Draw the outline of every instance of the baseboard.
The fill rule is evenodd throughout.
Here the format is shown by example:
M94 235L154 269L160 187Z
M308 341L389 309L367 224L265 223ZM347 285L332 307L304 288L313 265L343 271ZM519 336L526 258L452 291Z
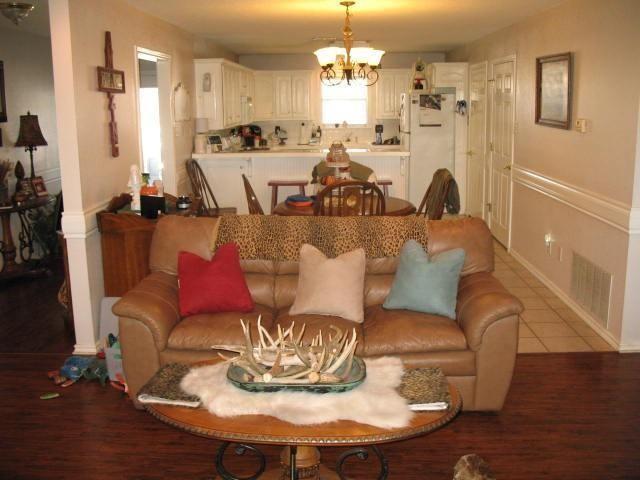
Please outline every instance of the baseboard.
M594 330L608 343L619 352L629 352L634 350L623 350L621 345L613 336L610 332L603 327L586 311L538 269L529 262L520 254L511 248L508 253L512 256L533 274L539 280L556 295L575 313L590 327ZM640 347L626 346L638 349L640 350Z
M95 344L91 345L91 344L87 345L75 344L73 354L76 355L96 355L97 353L97 349Z

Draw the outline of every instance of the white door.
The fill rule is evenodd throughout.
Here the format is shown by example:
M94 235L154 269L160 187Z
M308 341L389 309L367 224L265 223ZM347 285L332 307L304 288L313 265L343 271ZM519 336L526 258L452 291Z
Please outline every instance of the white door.
M255 74L255 95L254 99L255 117L256 120L268 120L273 119L274 113L274 78L272 73L268 72L264 73L260 72Z
M302 72L300 73L293 73L291 76L291 114L294 119L310 119L310 74L306 72Z
M291 106L292 102L291 95L291 74L275 74L275 86L276 118L279 119L284 119L291 118Z
M508 248L510 241L511 193L511 170L513 162L513 148L515 113L515 56L491 62L493 84L491 100L490 143L490 156L491 160L490 175L490 204L489 225L494 237Z
M470 66L469 81L469 142L467 154L467 213L473 216L484 218L485 162L486 126L486 106L487 62L482 62Z

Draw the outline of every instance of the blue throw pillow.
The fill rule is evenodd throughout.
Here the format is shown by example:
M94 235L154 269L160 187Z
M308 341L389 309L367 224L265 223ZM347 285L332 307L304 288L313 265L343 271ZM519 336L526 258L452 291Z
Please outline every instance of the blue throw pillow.
M465 258L465 251L459 248L443 252L430 258L419 243L409 239L401 249L399 263L391 289L383 305L384 309L403 309L444 316L455 319L455 312L459 279Z

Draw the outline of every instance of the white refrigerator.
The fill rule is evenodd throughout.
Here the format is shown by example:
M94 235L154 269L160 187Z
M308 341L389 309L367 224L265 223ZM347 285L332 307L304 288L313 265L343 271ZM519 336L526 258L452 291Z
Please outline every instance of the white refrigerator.
M408 174L409 182L409 199L417 208L421 201L432 179L434 172L440 168L446 168L455 176L454 166L455 162L455 89L440 89L433 93L423 93L418 91L402 94L400 114L400 127L401 143L410 153L409 170Z

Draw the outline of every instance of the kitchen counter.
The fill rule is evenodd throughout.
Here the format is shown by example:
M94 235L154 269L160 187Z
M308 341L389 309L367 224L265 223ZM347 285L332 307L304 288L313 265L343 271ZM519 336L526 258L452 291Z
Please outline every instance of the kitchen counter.
M198 159L237 158L251 158L255 157L266 158L276 158L309 157L316 158L325 157L330 149L319 146L310 146L296 145L294 146L278 146L265 150L228 151L204 154L193 153L191 158ZM409 152L399 145L381 146L371 145L369 146L348 147L347 151L351 157L355 158L362 157L404 157L409 156Z

